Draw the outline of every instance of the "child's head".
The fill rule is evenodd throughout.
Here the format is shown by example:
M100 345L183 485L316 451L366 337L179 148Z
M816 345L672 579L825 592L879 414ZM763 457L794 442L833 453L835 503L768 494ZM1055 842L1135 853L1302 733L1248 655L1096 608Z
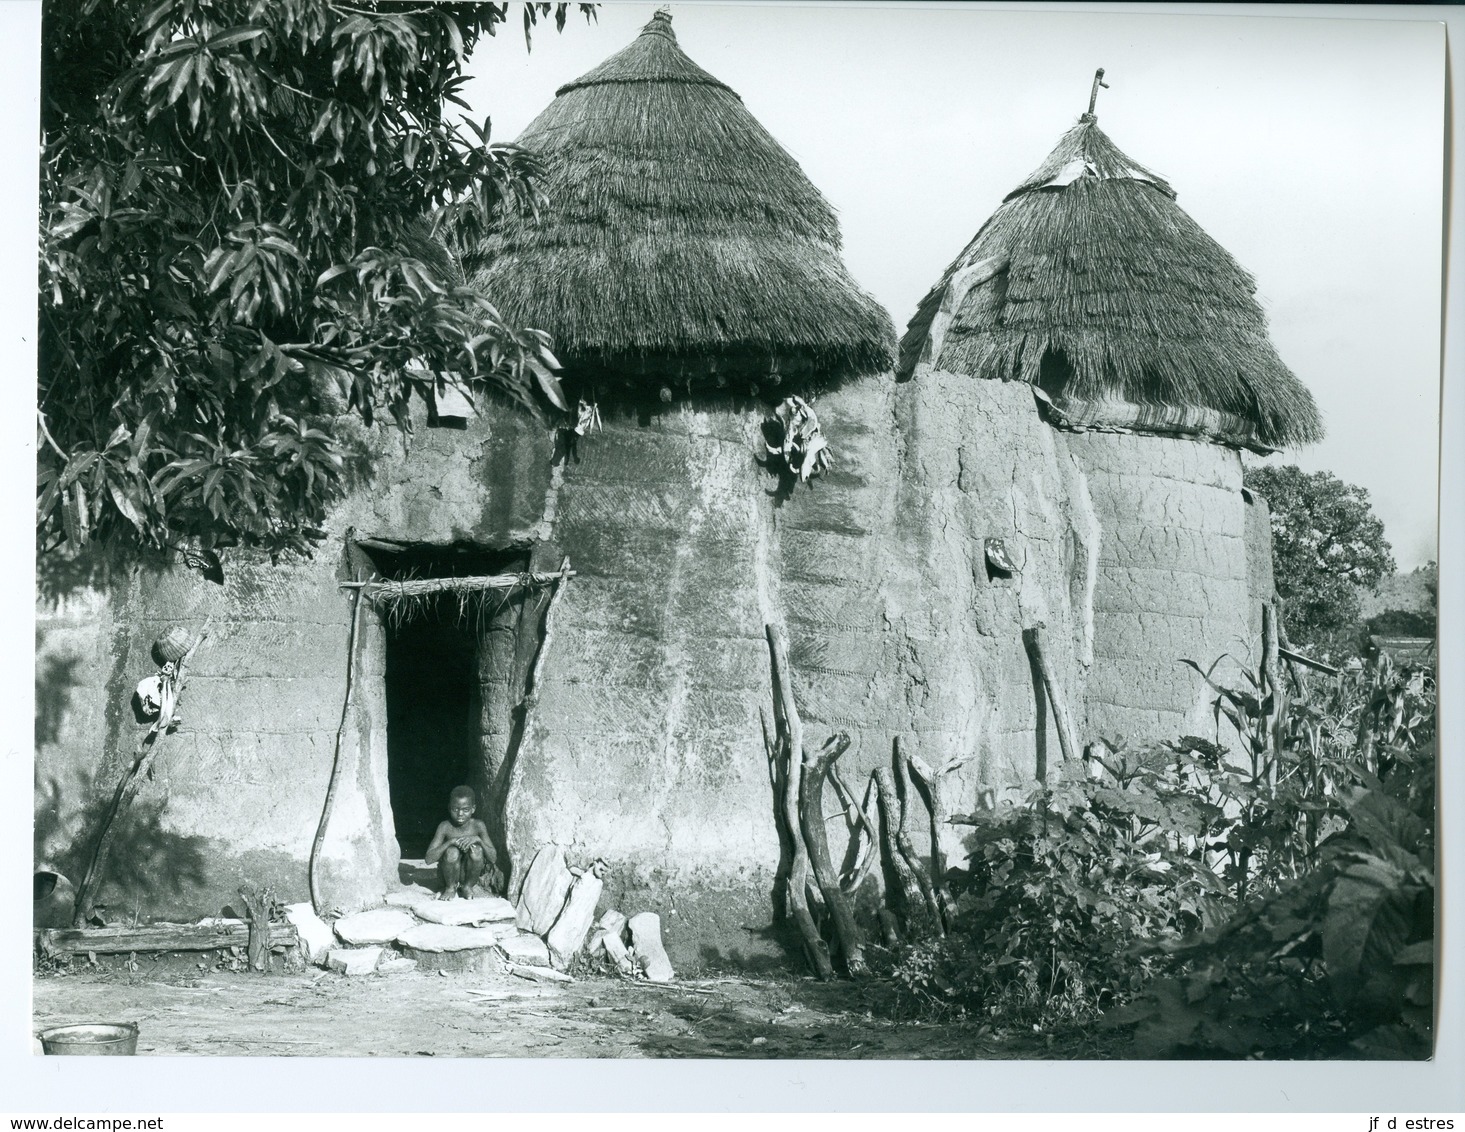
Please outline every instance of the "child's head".
M466 786L458 786L451 791L449 799L449 817L455 825L461 825L474 815L476 808L476 797L474 791Z

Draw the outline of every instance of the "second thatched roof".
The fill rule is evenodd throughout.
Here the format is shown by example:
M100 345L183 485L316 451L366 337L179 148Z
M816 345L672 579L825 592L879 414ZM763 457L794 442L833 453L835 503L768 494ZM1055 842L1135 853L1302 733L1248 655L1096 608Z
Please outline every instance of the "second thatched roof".
M1200 434L1231 443L1267 448L1317 440L1323 431L1312 395L1280 359L1270 341L1253 278L1175 203L1175 192L1162 178L1130 160L1085 114L1037 170L1012 191L921 304L901 343L898 376L909 378L919 363L983 378L1026 381L1039 388L1062 416L1081 423Z
M855 284L842 262L836 215L795 162L749 113L736 93L694 63L678 47L669 14L658 12L632 44L560 91L517 141L540 156L549 204L538 219L506 217L487 241L473 282L512 323L548 330L567 369L624 377L633 385L723 384L730 378L758 379L772 371L787 379L818 382L891 368L895 334L888 314Z

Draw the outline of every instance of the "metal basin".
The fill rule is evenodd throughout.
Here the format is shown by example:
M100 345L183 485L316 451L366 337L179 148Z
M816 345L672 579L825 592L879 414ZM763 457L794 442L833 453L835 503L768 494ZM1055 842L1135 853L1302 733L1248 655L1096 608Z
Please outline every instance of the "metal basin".
M45 1055L135 1055L139 1031L135 1023L87 1023L52 1027L38 1034Z

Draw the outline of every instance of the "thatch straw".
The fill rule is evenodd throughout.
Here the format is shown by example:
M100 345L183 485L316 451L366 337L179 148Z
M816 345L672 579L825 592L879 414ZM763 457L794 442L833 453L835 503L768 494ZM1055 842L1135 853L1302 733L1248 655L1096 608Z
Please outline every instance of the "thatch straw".
M1093 417L1093 406L1116 402L1178 410L1210 410L1211 419L1231 426L1231 442L1267 447L1318 440L1323 430L1312 396L1278 356L1268 337L1265 316L1254 297L1255 280L1178 206L1166 181L1128 159L1086 114L1062 139L1040 168L1013 191L922 302L902 341L898 376L907 380L922 361L946 371L1035 384L1075 417Z
M574 571L566 569L555 573L531 572L518 574L394 579L357 583L342 583L345 588L356 588L394 627L432 610L449 611L461 623L476 623L480 628L517 594L552 585L574 575ZM491 608L488 600L492 594L498 596Z
M560 359L581 372L617 372L640 386L671 376L705 381L770 372L818 381L890 368L894 335L888 314L856 285L842 263L836 215L795 162L751 116L736 93L692 62L678 47L667 13L659 12L631 45L558 92L555 100L517 140L542 160L548 205L538 219L507 215L483 245L474 283L511 322L549 331Z

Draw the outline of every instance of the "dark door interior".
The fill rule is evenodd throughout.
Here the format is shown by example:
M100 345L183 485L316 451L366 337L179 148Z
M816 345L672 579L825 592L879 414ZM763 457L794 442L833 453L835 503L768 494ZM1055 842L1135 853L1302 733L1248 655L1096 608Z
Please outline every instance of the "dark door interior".
M396 607L386 613L385 683L387 719L388 785L396 835L403 859L421 859L438 824L446 819L449 792L457 786L468 785L478 793L478 818L488 820L487 777L483 754L485 613L481 602L502 602L502 591L490 591L461 600L454 592ZM378 574L387 579L437 578L516 573L527 568L527 552L483 549L469 545L391 544L375 539L363 546Z
M389 625L386 652L386 676L388 736L388 780L396 834L404 859L422 857L438 823L446 818L449 792L456 786L472 784L477 774L480 721L477 673L477 639L471 625L462 624L448 603L437 603L394 627Z

